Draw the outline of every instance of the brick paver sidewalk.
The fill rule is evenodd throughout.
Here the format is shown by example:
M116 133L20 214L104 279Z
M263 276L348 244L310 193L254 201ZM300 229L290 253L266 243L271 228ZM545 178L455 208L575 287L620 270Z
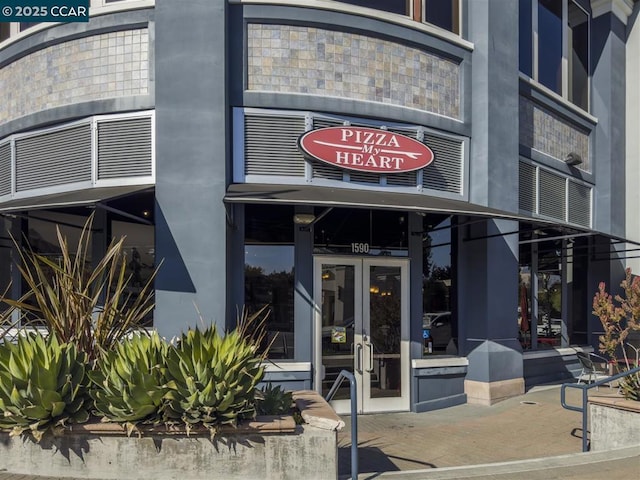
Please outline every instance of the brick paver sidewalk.
M359 471L364 473L460 466L520 460L582 452L581 413L563 409L560 403L560 386L536 388L521 396L509 399L491 406L461 405L431 412L363 415L358 417ZM347 425L339 434L340 475L350 474L350 416L342 416ZM567 401L579 406L580 394L574 389L568 389Z

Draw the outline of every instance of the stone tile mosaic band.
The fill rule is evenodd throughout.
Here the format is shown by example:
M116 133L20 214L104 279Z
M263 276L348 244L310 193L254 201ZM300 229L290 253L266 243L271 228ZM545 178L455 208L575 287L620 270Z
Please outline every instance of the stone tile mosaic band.
M577 153L581 156L583 163L577 167L590 173L591 169L589 155L589 134L555 114L549 111L525 97L521 96L519 100L520 134L520 143L525 146L536 150L563 161L570 152Z
M127 31L107 33L79 39L48 47L21 58L0 70L0 124L8 121L44 110L69 104L124 96L149 94L149 44L147 28Z
M302 26L253 24L248 25L248 90L322 95L385 103L423 110L453 118L460 119L460 65L453 61L428 52L393 42L357 34Z

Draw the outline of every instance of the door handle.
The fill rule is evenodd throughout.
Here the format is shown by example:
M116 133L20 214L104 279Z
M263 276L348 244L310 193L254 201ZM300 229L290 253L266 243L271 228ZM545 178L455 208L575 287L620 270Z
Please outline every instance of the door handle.
M369 373L372 373L374 369L373 363L374 361L373 348L373 344L369 342L365 344L368 349L369 353L368 358L368 367L366 371Z
M358 343L355 348L356 362L356 370L358 373L362 373L362 345Z

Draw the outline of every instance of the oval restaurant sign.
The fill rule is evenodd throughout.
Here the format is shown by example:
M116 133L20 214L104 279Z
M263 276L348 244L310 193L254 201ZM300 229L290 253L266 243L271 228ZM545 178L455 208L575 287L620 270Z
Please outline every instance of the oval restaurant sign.
M417 170L427 166L434 161L434 153L428 146L407 136L379 129L363 127L345 126L315 129L305 133L299 138L299 146L302 151L312 158L341 168L365 172L381 173L385 174L407 172Z

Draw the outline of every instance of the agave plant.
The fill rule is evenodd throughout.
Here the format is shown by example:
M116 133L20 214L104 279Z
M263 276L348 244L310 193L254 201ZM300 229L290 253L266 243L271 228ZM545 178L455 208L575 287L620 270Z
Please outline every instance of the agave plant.
M293 404L293 397L292 392L283 390L279 385L274 387L270 382L266 387L261 388L256 395L256 410L258 415L282 415L290 412Z
M55 431L69 423L79 423L86 422L89 416L88 409L90 402L87 392L88 379L85 372L86 355L78 351L73 344L59 342L56 336L52 334L45 338L39 333L30 333L19 336L15 344L8 341L0 342L0 429L10 429L12 435L19 435L27 431L38 441L47 430Z
M29 244L22 250L14 238L22 259L18 268L29 290L26 295L28 302L23 299L16 301L4 297L0 299L15 308L30 312L42 320L49 331L55 333L61 341L75 344L79 350L87 353L91 362L103 352L113 349L121 338L141 325L145 317L153 309L153 292L152 285L157 269L133 299L126 291L132 277L126 274L126 264L123 252L124 237L118 240L114 239L94 268L90 268L91 236L93 218L91 214L83 228L76 247L72 250L57 227L57 236L60 249L60 261L56 261L35 252Z
M169 346L155 331L149 335L138 333L124 340L113 350L104 353L98 360L93 371L88 374L92 384L90 391L97 414L108 421L125 423L129 434L137 423L159 423L158 410L168 389L165 385L165 360Z
M228 424L235 425L238 420L255 416L255 389L265 373L261 363L263 356L257 353L259 343L252 341L244 335L241 327L221 336L214 325L203 331L197 328L184 333L176 346L170 349L167 358L167 374L169 390L165 397L166 401L161 408L164 421L168 423L180 422L186 425L188 431L192 425L200 424L207 428L213 436L218 425Z

